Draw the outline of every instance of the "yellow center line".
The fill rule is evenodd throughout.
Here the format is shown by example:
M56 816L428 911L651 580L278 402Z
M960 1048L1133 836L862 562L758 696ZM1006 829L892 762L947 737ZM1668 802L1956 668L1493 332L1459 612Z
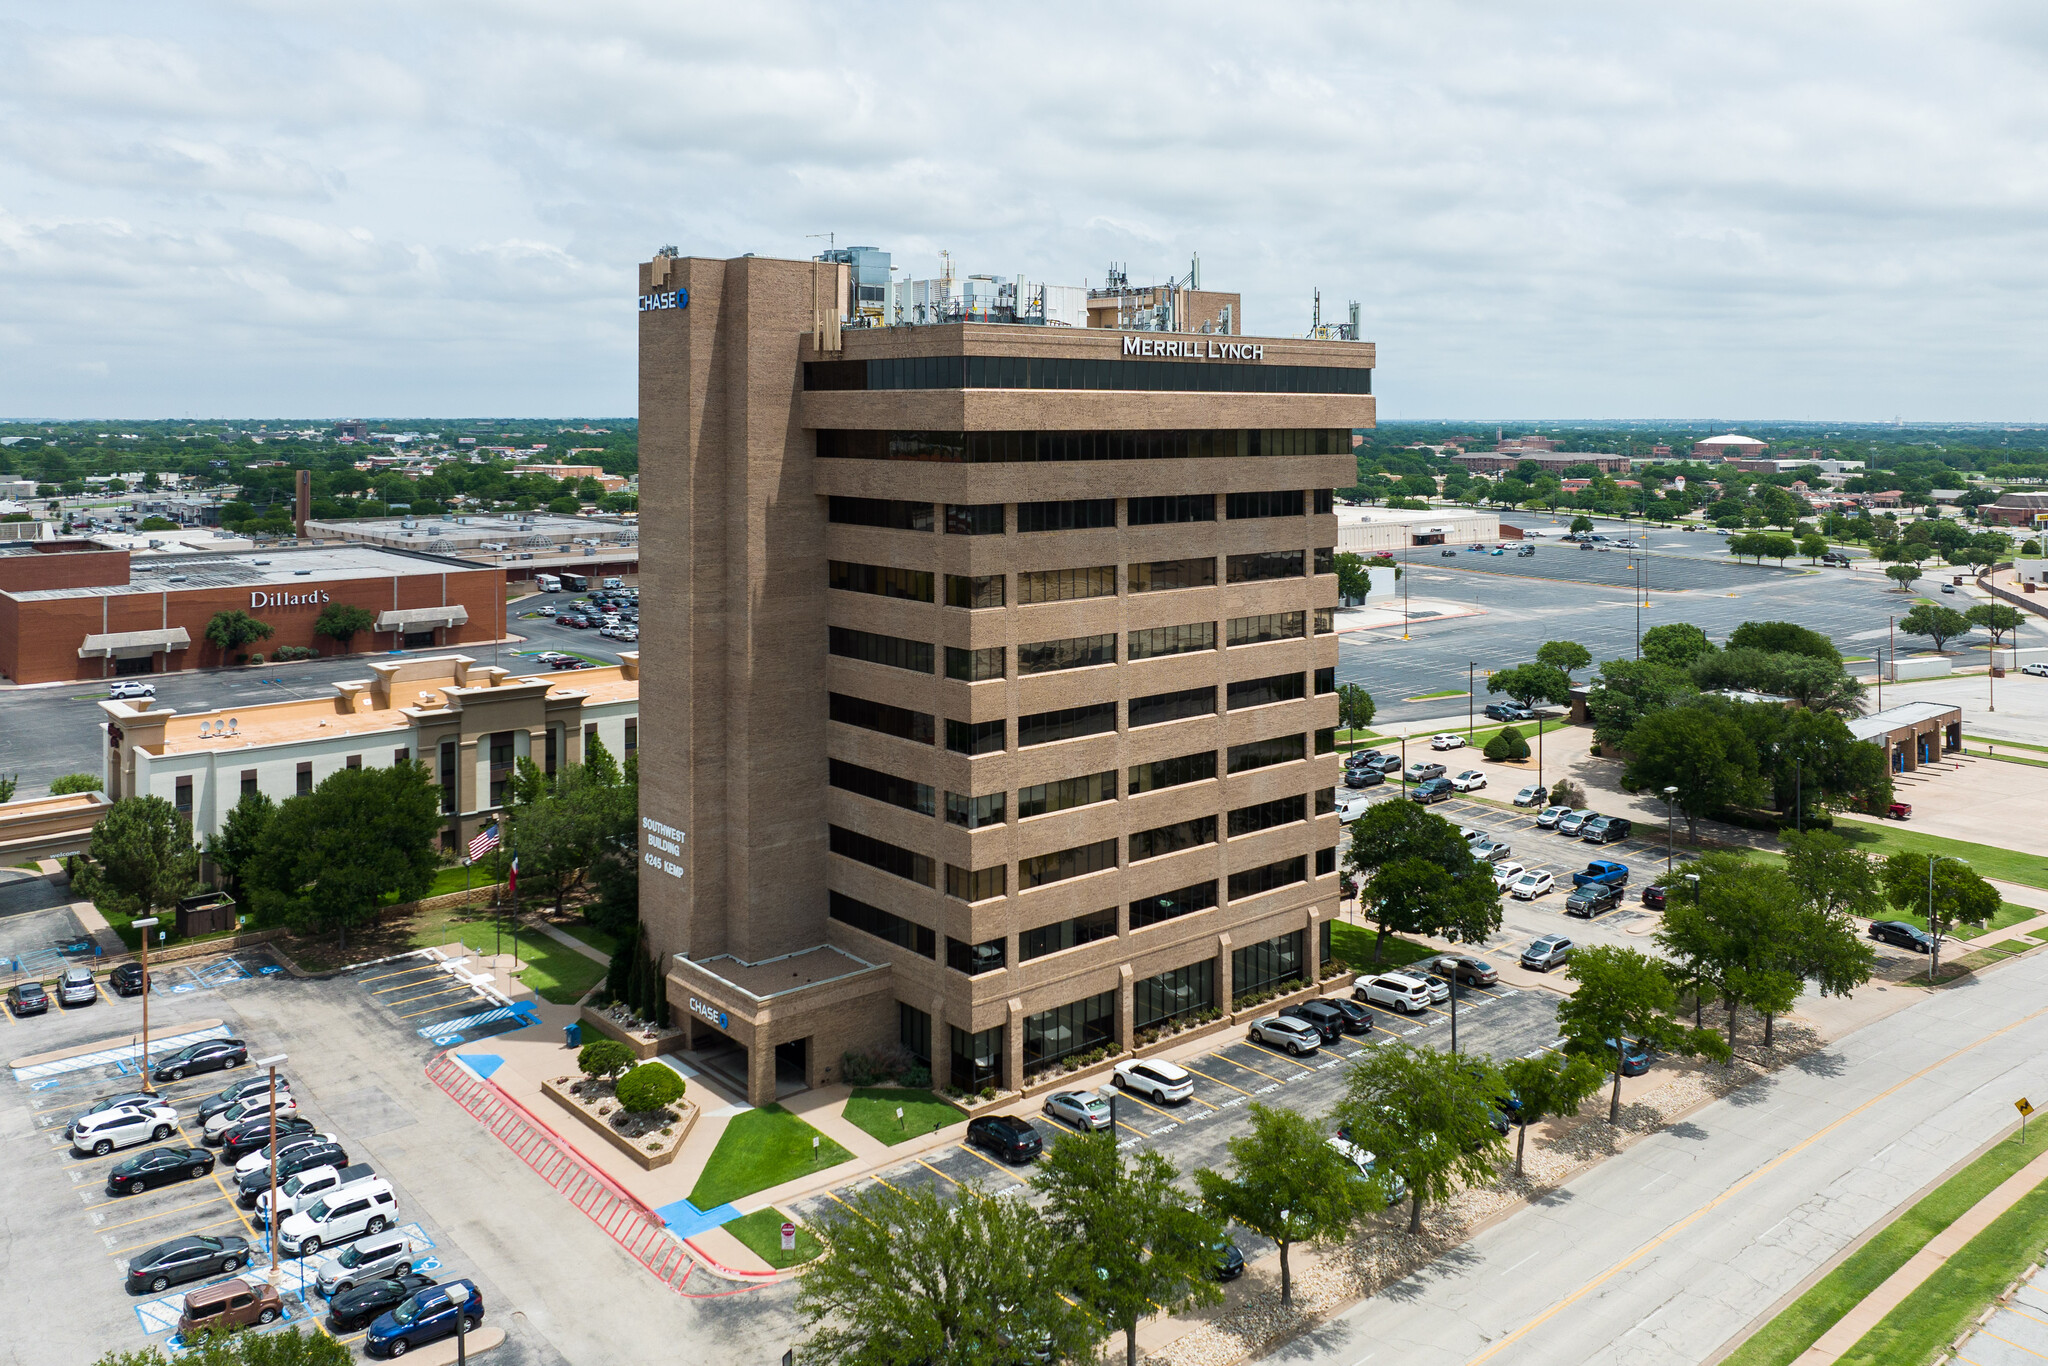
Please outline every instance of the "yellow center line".
M1184 1063L1182 1066L1195 1075L1199 1076L1237 1092L1242 1095L1249 1096L1253 1094L1232 1084L1210 1076Z
M1999 1037L2048 1014L2047 1006L1992 1032L1930 1064L1861 1103L1742 1178L1710 1200L1528 1322L1490 1344L1487 1349L1469 1360L1466 1366L1479 1366L1595 1291L1766 1176L1853 1119L1917 1081Z

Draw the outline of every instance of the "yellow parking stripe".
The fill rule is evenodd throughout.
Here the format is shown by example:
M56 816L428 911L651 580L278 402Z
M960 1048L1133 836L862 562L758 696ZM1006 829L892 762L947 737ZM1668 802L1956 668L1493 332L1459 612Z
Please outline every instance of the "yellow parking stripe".
M1251 1040L1244 1040L1247 1045L1259 1050L1263 1054L1292 1063L1305 1070L1315 1070L1312 1065L1307 1064L1271 1045ZM1318 1052L1323 1045L1318 1043Z
M1250 1096L1252 1093L1244 1090L1232 1084L1210 1076L1183 1062L1182 1066L1195 1075L1199 1076L1237 1092L1242 1095Z
M1120 1100L1132 1102L1163 1116L1174 1119L1178 1122L1177 1117L1155 1105L1130 1092L1119 1090L1118 1095Z
M444 974L432 973L425 976L419 976L391 987L373 990L369 994L389 994L429 985L438 982L445 982L451 980Z
M192 1204L137 1217L117 1224L97 1225L101 1231L105 1231L125 1227L193 1209L210 1206L218 1202L214 1199L210 1198Z
M456 1003L450 1002L444 1002L419 1012L414 1012L394 1017L400 1020L417 1018L443 1010Z
M918 1163L942 1178L956 1185L960 1185L959 1179L953 1177L921 1158L914 1158Z
M374 977L362 979L364 983L417 972L431 970L433 965L424 963L416 963L411 966L378 975Z
M89 1103L82 1096L66 1102L58 1102L32 1109L32 1114L39 1114L89 1108ZM204 1084L196 1078L184 1082L159 1084L154 1089L166 1104L174 1103L168 1098L172 1090L188 1091ZM140 1078L136 1082L139 1089Z
M960 1149L985 1162L992 1167L1001 1172L1014 1178L1014 1174L1009 1167L997 1162L975 1149L964 1144L957 1145Z
M137 1244L111 1250L106 1255L111 1257L153 1246L162 1239L151 1239ZM188 1234L237 1222L233 1217L207 1223L185 1231Z
M405 1006L446 995L463 993L471 990L466 984L456 983L433 991L391 1002L384 1003L395 1011Z
M1229 1058L1223 1058L1220 1053L1212 1053L1206 1056L1215 1058L1228 1064L1254 1073L1276 1082L1284 1083L1285 1079L1251 1066Z

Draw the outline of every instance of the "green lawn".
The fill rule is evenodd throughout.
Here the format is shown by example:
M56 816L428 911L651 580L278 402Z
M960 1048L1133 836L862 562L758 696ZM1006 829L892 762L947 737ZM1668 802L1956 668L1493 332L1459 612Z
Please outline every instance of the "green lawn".
M1377 928L1338 921L1332 923L1332 954L1355 970L1371 965L1374 941L1377 936ZM1386 939L1381 967L1405 966L1443 951L1390 934Z
M794 1252L783 1252L781 1242L781 1224L789 1220L782 1211L770 1208L728 1222L723 1227L775 1269L779 1270L811 1260L823 1251L822 1243L802 1224L797 1225Z
M700 1210L707 1210L806 1174L851 1160L852 1154L776 1103L732 1117L688 1199ZM812 1139L820 1139L814 1158Z
M1965 752L1973 756L1984 758L1994 762L2018 764L2040 767L2048 767L2048 760L2027 757L2016 754L2006 754L1990 753L1982 749L1973 749L1966 746Z
M927 1090L899 1088L862 1088L854 1090L845 1107L844 1118L878 1140L889 1145L928 1135L951 1124L964 1122L965 1116L956 1108ZM895 1113L899 1106L904 1115L900 1127Z
M1975 743L1989 746L2004 745L2013 748L2048 753L2048 746L2030 744L2002 739L1995 739L1974 735L1965 735L1966 743Z
M2026 1142L2004 1141L1917 1202L1770 1321L1724 1361L1723 1366L1788 1366L1824 1333L1940 1232L2048 1147L2048 1124L2029 1127ZM1877 1360L1861 1353L1878 1329L1874 1329L1843 1360ZM1905 1352L1882 1359L1901 1362L1923 1360L1927 1354ZM1989 1230L1965 1248L1965 1253L1989 1236ZM2011 1278L2007 1275L1992 1288L1992 1294ZM2023 1245L2032 1248L2041 1246L2038 1238ZM1946 1341L1957 1329L1935 1340Z
M517 975L518 979L547 1001L557 1004L573 1004L606 975L608 967L528 927L518 936L517 953L528 966ZM499 934L489 918L451 918L438 933L443 937L428 936L421 948L457 940L480 952L513 951L509 922Z
M1869 852L1881 855L1902 851L1919 854L1939 854L1967 860L1980 876L2048 889L2048 858L1996 847L1924 834L1895 822L1880 822L1844 816L1836 820L1835 833Z
M1447 689L1412 696L1402 699L1410 702L1428 700L1435 700L1447 698L1463 697L1468 695L1466 690Z
M556 926L560 930L610 958L616 954L619 944L616 936L583 922L579 921Z
M1989 924L1981 930L1964 924L1960 932L1972 939L1995 930L2000 930L2042 914L2039 910L2009 902L2003 902ZM1928 927L1925 915L1913 915L1897 917L1925 931Z

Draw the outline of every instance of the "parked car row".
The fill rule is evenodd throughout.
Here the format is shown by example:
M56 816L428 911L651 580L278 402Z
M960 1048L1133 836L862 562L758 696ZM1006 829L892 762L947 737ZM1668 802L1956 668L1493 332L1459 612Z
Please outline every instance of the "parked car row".
M53 992L40 981L23 981L9 988L5 997L8 1011L17 1018L45 1014L53 1001L68 1009L92 1005L100 999L100 988L91 968L75 965L62 971ZM144 976L139 963L124 963L107 974L106 987L122 997L137 995L144 989Z

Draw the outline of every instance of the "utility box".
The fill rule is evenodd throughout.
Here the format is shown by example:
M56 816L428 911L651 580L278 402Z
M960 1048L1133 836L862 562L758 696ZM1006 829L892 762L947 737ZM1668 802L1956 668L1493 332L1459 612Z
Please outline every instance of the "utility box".
M174 918L176 933L181 937L193 937L234 930L238 923L236 902L226 894L216 891L197 893L181 899Z

